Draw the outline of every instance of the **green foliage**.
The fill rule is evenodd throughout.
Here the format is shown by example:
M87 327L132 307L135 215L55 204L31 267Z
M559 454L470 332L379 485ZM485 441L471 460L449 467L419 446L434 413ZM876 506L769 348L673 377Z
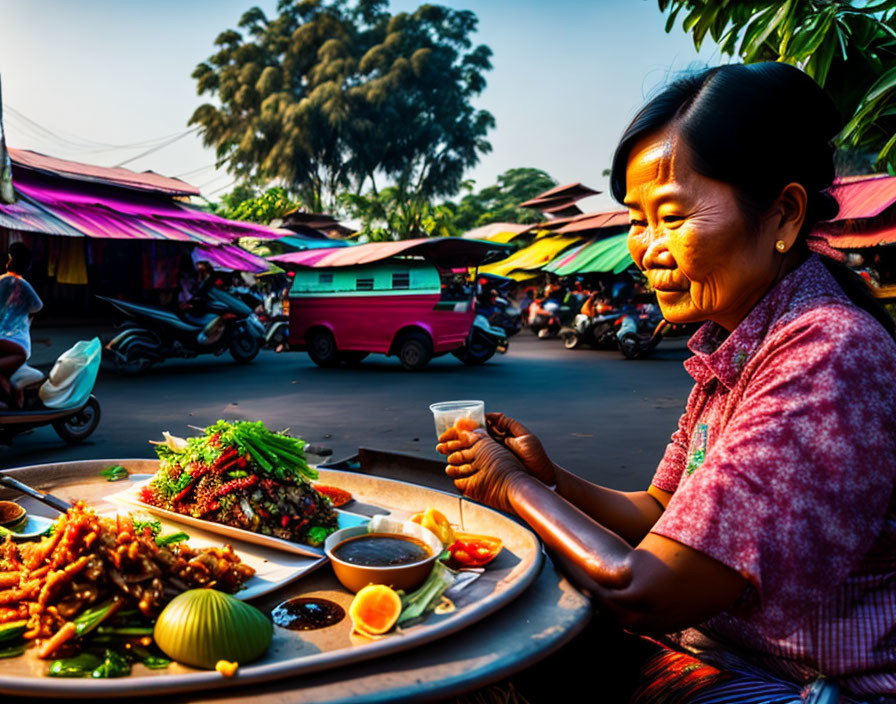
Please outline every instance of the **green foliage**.
M665 31L670 32L680 14L684 31L690 33L698 51L707 34L720 46L722 53L739 57L745 62L780 61L799 66L827 90L848 122L836 140L841 148L876 154L875 167L896 172L896 0L749 0L658 0L659 10L669 13Z
M404 197L398 187L393 186L365 194L344 193L340 199L341 208L361 224L355 236L370 241L384 241L433 236L454 236L462 233L456 226L453 210L445 205L434 205L429 199L421 198L409 199Z
M484 89L491 52L486 46L473 46L469 38L478 24L474 13L425 4L412 13L389 14L385 0L279 0L277 16L270 19L257 7L245 12L236 29L226 30L216 39L217 51L193 71L199 93L212 95L217 101L199 106L189 121L200 126L205 144L216 148L219 162L242 179L285 182L311 210L320 211L344 188L358 195L369 188L376 195L376 176L392 181L403 199L423 201L457 191L464 171L491 147L484 137L494 121L490 113L474 109L470 101Z
M517 207L518 205L557 185L557 182L542 170L529 167L521 167L507 170L497 178L497 183L481 190L477 193L468 193L456 205L452 203L445 204L454 211L456 227L462 232L494 222L534 223L543 220L544 216L537 210Z
M301 203L290 196L286 189L279 187L272 187L261 193L251 186L239 185L231 193L224 196L220 207L216 209L216 214L229 219L255 222L268 225L272 220L283 217L286 213L301 207Z

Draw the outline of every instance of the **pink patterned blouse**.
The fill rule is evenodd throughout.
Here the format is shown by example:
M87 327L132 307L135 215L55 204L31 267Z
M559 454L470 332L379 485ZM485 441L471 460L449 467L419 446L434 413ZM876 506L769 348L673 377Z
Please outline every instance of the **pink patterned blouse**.
M835 679L852 695L896 694L896 344L870 315L853 305L815 254L775 286L730 335L713 323L705 324L689 343L694 356L684 364L697 383L652 483L674 495L652 531L691 547L740 572L752 584L736 613L722 614L680 637L680 641L706 636L758 664L804 682L822 674Z

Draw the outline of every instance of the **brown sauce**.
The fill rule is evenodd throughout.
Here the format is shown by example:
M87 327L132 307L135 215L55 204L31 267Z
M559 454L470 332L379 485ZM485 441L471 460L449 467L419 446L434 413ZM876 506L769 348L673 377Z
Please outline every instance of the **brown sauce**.
M345 562L361 566L384 567L410 564L426 560L432 553L429 547L423 542L410 536L392 533L371 533L353 537L339 543L332 551L334 556Z
M344 608L335 603L325 599L296 597L283 602L273 609L271 614L274 625L293 630L313 630L332 626L343 620L345 616Z

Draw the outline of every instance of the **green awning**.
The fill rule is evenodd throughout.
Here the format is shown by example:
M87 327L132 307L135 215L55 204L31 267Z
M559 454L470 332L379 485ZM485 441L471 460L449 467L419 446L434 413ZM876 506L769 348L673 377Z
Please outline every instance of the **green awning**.
M582 247L556 259L542 269L561 276L586 273L603 272L621 273L633 264L627 245L627 233L618 235L587 244Z

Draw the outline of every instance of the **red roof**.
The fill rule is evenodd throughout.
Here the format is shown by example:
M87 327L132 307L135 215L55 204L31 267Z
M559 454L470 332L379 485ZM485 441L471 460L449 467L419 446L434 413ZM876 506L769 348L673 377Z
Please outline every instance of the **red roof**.
M593 195L601 193L578 182L577 182L555 187L538 195L530 201L520 204L520 207L529 207L545 200L562 198L567 199L578 200Z
M832 247L839 249L860 249L896 243L896 223L882 223L860 231L853 231L841 234L821 233Z
M572 222L556 230L557 234L566 234L582 232L588 230L601 229L613 227L625 227L629 226L629 215L628 210L619 210L599 213L589 213L587 217L579 218Z
M151 171L138 173L124 168L103 167L50 157L33 151L8 148L11 162L16 166L67 178L160 193L176 196L196 196L200 194L199 189L179 179L166 177Z
M829 191L836 199L840 205L840 210L835 220L874 218L896 202L896 177L884 175L868 175L870 176L849 177L837 180Z

